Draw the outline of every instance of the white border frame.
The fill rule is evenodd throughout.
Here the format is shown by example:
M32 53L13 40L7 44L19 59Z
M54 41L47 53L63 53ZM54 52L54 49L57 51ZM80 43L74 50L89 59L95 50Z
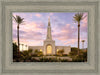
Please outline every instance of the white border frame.
M0 29L2 31L1 34L1 50L0 48L2 55L1 57L2 61L0 65L1 66L2 64L1 70L1 74L17 74L15 73L23 74L21 73L26 74L26 73L33 74L65 74L86 73L93 73L97 74L98 70L98 58L97 60L98 54L98 20L98 9L99 1L91 2L86 2L82 1L78 2L69 2L66 0L57 2L57 0L52 0L54 1L49 2L45 0L41 1L31 1L27 2L23 0L22 1L24 2L14 1L16 2L8 1L9 2L3 1L1 3L1 7L0 7L2 11L0 16L1 16L2 21L0 22L2 23ZM62 12L74 12L83 11L88 12L89 17L88 22L88 43L88 61L87 63L82 62L78 63L79 62L74 62L58 63L59 62L53 63L41 63L37 62L36 64L35 62L29 63L20 63L22 62L17 63L13 63L11 59L12 59L12 36L12 28L11 13L14 12L19 12L17 11L28 12Z

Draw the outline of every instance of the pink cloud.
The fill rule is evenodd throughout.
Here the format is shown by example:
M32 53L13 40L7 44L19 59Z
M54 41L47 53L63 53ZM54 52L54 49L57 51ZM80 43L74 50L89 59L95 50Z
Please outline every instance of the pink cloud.
M39 32L43 30L44 28L45 30L45 27L43 23L31 22L25 25L22 25L20 26L20 30L23 30L28 33L28 32L35 31L39 31Z
M35 16L39 17L43 16L40 14L28 15L22 14L23 15L19 15L21 16L26 19L24 20L26 21L24 25L20 25L20 42L23 43L30 45L30 46L35 45L41 45L42 42L43 44L43 40L46 39L46 35L47 31L46 25L43 23L44 21L42 22L38 21L38 22L34 20L33 22L33 17L30 21L26 18L29 16L30 16L30 19L33 15L35 18ZM53 40L57 41L55 42L57 43L61 43L58 45L70 45L74 44L72 45L76 44L77 46L77 29L78 31L77 26L77 24L71 24L73 23L68 24L59 18L55 16L54 17L53 13L48 14L51 15L53 15L52 17L51 24ZM85 20L82 20L80 29L81 31L81 40L87 39L87 21L88 23L87 18L87 17L83 19ZM13 22L13 34L16 38L16 31L17 27L16 29L17 26L15 22ZM53 21L54 23L56 24L52 25ZM15 37L13 40L17 40Z
M59 28L57 33L56 29L54 29L53 36L53 38L57 38L56 39L64 41L70 39L77 38L77 36L75 34L77 30L77 28L73 27L69 24L67 24L64 26ZM74 37L73 38L73 36L74 36Z
M34 15L40 18L42 15L40 14L36 14Z
M85 12L83 17L85 18L82 20L82 25L80 26L84 27L87 27L88 19L88 14L86 13Z
M80 26L84 27L87 27L87 18L85 18L82 22L84 23Z
M69 40L69 41L67 41L66 43L64 43L65 45L70 44L71 45L71 44L74 44L77 43L77 38L78 36L77 36L78 34L77 34L77 31L78 31L77 26L74 26L70 24L67 24L63 26L58 28L57 27L53 28L53 38L56 39L60 40L60 41L65 42L66 40ZM80 40L82 39L87 39L87 36L86 33L82 34L84 31L86 31L87 29L86 27L88 27L86 26L86 27L83 27L81 26L80 30L83 31L83 32L81 32L82 35L80 35L81 38ZM85 20L85 23L87 23L87 21ZM85 30L83 31L83 30ZM57 32L58 31L58 32Z
M41 42L38 41L43 41L44 40L43 36L46 35L44 33L46 29L45 28L44 24L40 22L40 23L35 22L31 22L29 23L28 23L24 25L20 25L20 30L19 28L20 34L19 33L20 38L20 42L22 43L22 42L26 44L33 45L34 44L36 43L33 42L34 43L32 44L32 42L32 41L38 42L37 43L36 45L37 45ZM17 26L13 21L13 38L14 36L13 40L17 40ZM29 42L30 42L31 42L30 44ZM26 40L27 40L27 41L26 42Z
M14 13L11 15L16 16L17 15L23 18L24 18L24 22L26 23L27 22L33 18L33 15L31 14L23 13L19 12L21 13ZM29 17L29 18L28 19L28 17Z
M75 44L77 41L77 39L70 39L64 43L65 45L70 44Z
M82 33L84 32L86 35L88 28L87 30L88 26L88 14L86 12L84 15L85 17L82 21L80 28Z
M39 46L40 44L40 47L42 43L43 45L43 40L38 40L40 41L34 40L32 40L28 39L30 40L25 39L21 39L20 42L20 44L25 44L29 46ZM17 43L17 40L16 39L12 40Z
M48 14L51 16L54 14L52 13Z
M66 27L69 27L70 25L71 24L66 24Z

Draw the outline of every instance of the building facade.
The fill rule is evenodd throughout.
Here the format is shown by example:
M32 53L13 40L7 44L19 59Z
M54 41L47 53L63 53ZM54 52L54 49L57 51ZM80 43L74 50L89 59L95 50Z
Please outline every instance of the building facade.
M35 50L39 50L43 52L44 55L53 55L57 54L58 51L63 49L64 51L63 55L64 54L69 54L70 50L71 52L71 47L69 46L55 46L55 42L52 38L51 30L50 19L49 17L48 21L47 34L46 40L44 40L44 42L43 46L29 46L29 49L32 49L34 53Z

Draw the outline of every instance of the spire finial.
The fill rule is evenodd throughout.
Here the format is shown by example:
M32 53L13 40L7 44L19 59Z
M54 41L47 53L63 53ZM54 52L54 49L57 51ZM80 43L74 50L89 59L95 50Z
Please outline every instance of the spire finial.
M50 15L48 18L48 26L50 26Z

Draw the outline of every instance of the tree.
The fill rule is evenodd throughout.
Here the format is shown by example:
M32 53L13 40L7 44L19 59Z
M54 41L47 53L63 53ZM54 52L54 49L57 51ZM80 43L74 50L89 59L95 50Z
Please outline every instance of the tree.
M18 52L16 43L13 43L13 60L16 59L17 59L17 54Z
M75 22L79 23L78 24L78 55L79 55L80 43L80 25L81 19L82 21L85 17L82 16L85 14L81 13L76 13L74 17L73 17Z
M29 49L28 52L31 53L32 53L32 49Z
M43 52L38 50L37 48L34 52L35 55L38 56L42 56L43 54Z
M81 50L80 51L80 55L76 56L77 57L72 58L73 62L86 62L87 60L87 51Z
M28 51L29 55L32 55L32 49L29 49Z
M34 52L35 55L38 55L39 50L38 52L37 48Z
M87 50L80 49L80 55L77 55L78 49L79 48L73 47L72 46L71 50L70 54L69 54L72 59L73 62L86 62L87 60Z
M42 50L41 52L40 50L38 53L38 56L42 56L43 54Z
M18 43L17 41L18 45L18 49L17 47L18 51L18 56L20 52L19 53L20 49L20 45L19 38L19 25L23 23L24 21L23 22L24 18L20 18L22 17L16 15L16 16L17 17L13 16L15 21L17 24L17 39Z
M78 49L79 48L73 47L71 49L70 55L71 57L75 57L77 55Z
M29 57L29 52L27 50L23 50L25 51L22 51L21 56L20 60L21 59L20 61L23 60L25 61L31 59L30 55Z
M62 56L64 52L64 49L60 49L62 50L58 50L58 54Z

